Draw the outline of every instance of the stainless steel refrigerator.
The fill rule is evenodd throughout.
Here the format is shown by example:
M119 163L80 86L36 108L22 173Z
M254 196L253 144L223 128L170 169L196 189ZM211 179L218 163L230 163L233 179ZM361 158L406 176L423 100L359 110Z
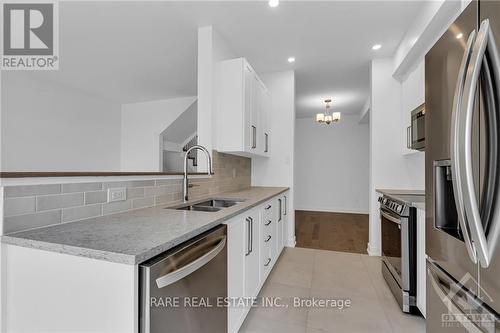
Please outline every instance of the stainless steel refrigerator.
M427 332L500 332L500 155L500 1L473 1L430 50L425 58L426 158L426 243L427 265Z

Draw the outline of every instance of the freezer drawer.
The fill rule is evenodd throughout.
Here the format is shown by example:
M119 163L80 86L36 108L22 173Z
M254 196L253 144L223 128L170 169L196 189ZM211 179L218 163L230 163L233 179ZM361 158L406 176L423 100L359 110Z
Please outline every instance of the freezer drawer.
M450 332L457 333L461 332L488 333L496 333L500 332L500 322L497 314L492 311L493 310L480 300L461 283L457 281L436 265L427 260L427 333ZM461 280L473 280L472 275L466 275Z
M209 332L218 333L227 331L227 308L217 306L218 301L227 296L227 278L226 225L215 228L144 263L139 266L140 292L140 317L139 321L141 333L187 332Z

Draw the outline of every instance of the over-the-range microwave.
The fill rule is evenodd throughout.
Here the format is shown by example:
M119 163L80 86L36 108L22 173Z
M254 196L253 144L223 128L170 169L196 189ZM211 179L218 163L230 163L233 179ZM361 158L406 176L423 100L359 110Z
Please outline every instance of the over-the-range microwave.
M423 104L414 109L411 113L411 125L407 129L407 148L421 151L425 151L425 104Z

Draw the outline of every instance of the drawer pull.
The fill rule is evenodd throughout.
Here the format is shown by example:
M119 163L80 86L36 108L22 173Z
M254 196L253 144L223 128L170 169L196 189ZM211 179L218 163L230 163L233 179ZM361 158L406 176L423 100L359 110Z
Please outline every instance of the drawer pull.
M268 220L268 222L264 224L266 225L264 226L269 226L272 222L272 220Z
M263 265L267 267L267 265L268 267L271 261L271 258L268 258L267 263Z
M269 242L272 237L270 236L272 235L268 235L268 237L265 241L266 243Z
M269 210L272 206L273 205L268 205L265 209L265 210Z

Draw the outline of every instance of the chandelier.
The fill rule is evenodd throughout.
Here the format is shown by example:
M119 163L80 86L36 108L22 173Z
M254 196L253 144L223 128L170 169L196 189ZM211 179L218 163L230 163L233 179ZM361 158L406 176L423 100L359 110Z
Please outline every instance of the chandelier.
M328 125L332 123L336 123L340 120L341 114L340 112L333 112L330 114L329 110L331 106L330 107L330 103L333 101L330 99L326 99L325 101L324 99L325 105L325 109L324 113L320 113L316 114L316 122L320 123L324 123Z

